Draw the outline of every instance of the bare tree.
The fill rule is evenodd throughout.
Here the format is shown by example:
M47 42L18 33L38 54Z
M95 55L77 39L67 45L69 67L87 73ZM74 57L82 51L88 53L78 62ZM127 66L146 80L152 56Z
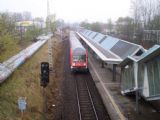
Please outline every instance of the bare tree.
M139 30L138 26L140 26L140 23L144 28L145 29L154 29L154 22L153 22L156 16L157 17L159 14L160 16L160 1L158 0L132 0L132 10L135 26L135 31Z
M113 31L113 27L114 27L113 23L111 19L108 19L107 26L108 31L109 29L109 33L111 33Z
M122 38L127 40L131 40L133 36L134 24L134 22L132 18L128 17L120 17L116 22L116 31L120 34L118 35L122 36Z

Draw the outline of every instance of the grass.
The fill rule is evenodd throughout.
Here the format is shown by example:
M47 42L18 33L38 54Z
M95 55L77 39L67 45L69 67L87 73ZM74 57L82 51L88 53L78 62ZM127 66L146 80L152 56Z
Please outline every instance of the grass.
M4 62L6 60L15 55L22 50L26 48L30 45L34 43L33 42L24 40L22 41L15 40L12 38L7 36L3 36L2 39L0 36L0 63Z
M18 110L18 106L17 101L20 96L26 97L27 104L27 108L25 112L24 113L23 120L39 120L43 119L43 102L42 89L40 86L39 74L40 72L40 63L43 61L47 61L48 59L48 47L46 43L42 48L25 63L12 74L12 76L7 79L4 83L0 85L0 120L21 120L22 118L20 111Z
M17 40L13 40L13 38L9 35L3 35L5 36L0 36L0 62L4 62L3 61L8 59L10 57L17 53L19 50L20 52L20 46L18 45L18 41Z

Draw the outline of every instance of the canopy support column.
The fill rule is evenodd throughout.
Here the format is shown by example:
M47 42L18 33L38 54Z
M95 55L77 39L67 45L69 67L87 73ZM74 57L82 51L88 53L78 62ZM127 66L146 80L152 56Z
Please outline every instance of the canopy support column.
M118 65L114 64L113 65L113 72L112 76L113 74L112 79L114 81L116 81L116 66Z

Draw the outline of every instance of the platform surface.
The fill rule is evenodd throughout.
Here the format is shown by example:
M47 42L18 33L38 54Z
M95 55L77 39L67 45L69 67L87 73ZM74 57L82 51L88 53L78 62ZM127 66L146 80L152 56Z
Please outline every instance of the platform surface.
M97 60L90 54L89 55L89 69L94 81L103 100L104 104L109 112L112 119L113 120L121 120L125 119L138 120L159 120L160 116L160 114L153 109L153 107L147 102L141 99L139 102L139 108L140 114L137 113L135 105L136 107L135 97L134 95L124 96L121 94L120 87L120 74L117 73L116 80L117 81L112 81L112 71L110 66L105 65L105 66L103 69L101 66L101 62Z

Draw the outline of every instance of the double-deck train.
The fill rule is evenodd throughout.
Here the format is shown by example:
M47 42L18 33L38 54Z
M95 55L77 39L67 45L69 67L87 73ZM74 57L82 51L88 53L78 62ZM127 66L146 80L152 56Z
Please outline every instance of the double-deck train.
M87 73L88 69L88 56L87 51L82 45L78 39L76 37L74 32L72 30L70 33L70 65L71 71L86 71Z

